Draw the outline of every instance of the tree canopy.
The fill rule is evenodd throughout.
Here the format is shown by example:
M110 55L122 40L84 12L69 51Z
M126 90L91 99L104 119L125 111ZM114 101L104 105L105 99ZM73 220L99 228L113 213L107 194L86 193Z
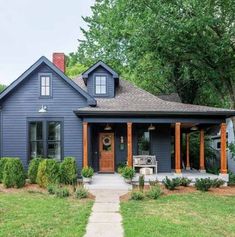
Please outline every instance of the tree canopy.
M0 84L0 94L6 87L6 86L2 84Z
M77 53L75 62L86 67L100 59L105 61L118 71L124 78L132 81L153 94L177 92L183 102L235 108L235 26L235 1L231 0L173 0L97 0L92 9L92 16L83 18L88 26L88 30L82 29L85 39L81 41ZM70 71L72 67L68 67Z

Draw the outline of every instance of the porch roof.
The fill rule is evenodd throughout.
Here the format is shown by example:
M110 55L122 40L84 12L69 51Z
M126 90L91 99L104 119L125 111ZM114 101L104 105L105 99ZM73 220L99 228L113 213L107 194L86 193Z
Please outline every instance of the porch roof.
M196 105L173 102L163 100L158 97L151 94L146 91L139 88L134 85L126 80L120 79L119 87L117 89L116 94L114 98L96 98L98 104L94 107L89 107L80 108L74 111L78 116L101 115L116 115L130 116L135 115L139 116L143 115L164 116L162 115L173 116L190 116L194 115L199 116L214 116L229 117L235 115L235 110ZM87 90L87 89L81 77L74 80L83 90Z

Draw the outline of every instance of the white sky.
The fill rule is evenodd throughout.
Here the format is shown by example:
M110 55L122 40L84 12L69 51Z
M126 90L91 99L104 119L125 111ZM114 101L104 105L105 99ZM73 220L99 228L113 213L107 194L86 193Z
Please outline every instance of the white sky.
M0 0L0 84L8 85L13 81L39 58L44 55L51 60L53 52L61 52L68 53L76 50L78 45L77 38L83 38L79 27L83 27L86 25L80 16L87 16L91 14L90 6L94 4L95 0L18 0Z

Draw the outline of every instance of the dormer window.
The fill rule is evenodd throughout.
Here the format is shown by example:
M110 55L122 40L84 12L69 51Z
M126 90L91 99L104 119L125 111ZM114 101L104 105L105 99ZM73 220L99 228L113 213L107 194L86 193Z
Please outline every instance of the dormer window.
M43 74L44 75L40 75L40 96L43 97L49 97L53 96L51 94L51 75Z
M107 77L105 76L95 76L95 94L99 95L103 95L107 93Z

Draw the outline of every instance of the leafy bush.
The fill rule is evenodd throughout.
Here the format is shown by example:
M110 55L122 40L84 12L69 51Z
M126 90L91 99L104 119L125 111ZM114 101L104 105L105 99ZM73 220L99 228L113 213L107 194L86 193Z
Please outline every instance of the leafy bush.
M5 158L1 158L0 161L0 183L2 183L3 179L3 174L4 168L6 163L9 158L7 157L3 157Z
M231 185L235 185L235 173L232 173L230 170L229 175L229 180L228 184Z
M144 175L140 175L139 178L139 187L140 191L142 191L143 192L145 181Z
M180 185L185 187L189 186L189 185L192 181L192 180L185 177L182 177L180 180Z
M146 196L152 199L158 199L163 193L159 185L151 187L149 191L146 193Z
M123 170L122 175L125 179L129 179L132 180L135 174L135 170L133 168L126 166Z
M170 179L166 176L166 178L162 181L165 187L170 190L175 190L176 188L176 187L180 186L181 183L180 178L176 178Z
M6 188L14 187L19 188L24 186L25 184L25 175L23 166L21 160L18 158L8 158L5 164L3 172L3 183Z
M134 200L143 200L144 198L144 193L139 191L132 191L131 194L131 199Z
M212 181L212 187L214 188L218 188L226 183L225 182L225 181L221 179L215 179L213 180Z
M126 166L126 164L124 163L120 163L119 165L118 163L118 167L117 170L119 174L122 174L123 170Z
M37 179L37 183L42 187L46 187L50 184L53 184L58 183L59 179L59 165L57 161L50 159L45 159L41 161L38 168Z
M41 158L35 158L31 160L29 164L28 173L28 178L30 179L30 183L34 184L36 183L38 170L39 164L42 160Z
M75 158L71 157L65 157L63 161L60 165L60 179L61 183L66 184L74 184L76 182L77 176L77 171Z
M51 194L55 194L57 189L58 189L58 186L53 184L49 184L47 187L48 193Z
M212 180L209 178L202 178L200 179L196 179L195 186L197 190L203 191L207 191L211 188L213 184L213 180Z
M91 178L94 174L94 171L92 167L84 167L81 172L82 176L83 177L87 178Z
M67 197L70 195L69 190L66 188L57 188L55 192L56 197L62 198Z
M75 194L76 198L81 199L89 197L88 196L88 190L85 188L81 186L77 188Z

